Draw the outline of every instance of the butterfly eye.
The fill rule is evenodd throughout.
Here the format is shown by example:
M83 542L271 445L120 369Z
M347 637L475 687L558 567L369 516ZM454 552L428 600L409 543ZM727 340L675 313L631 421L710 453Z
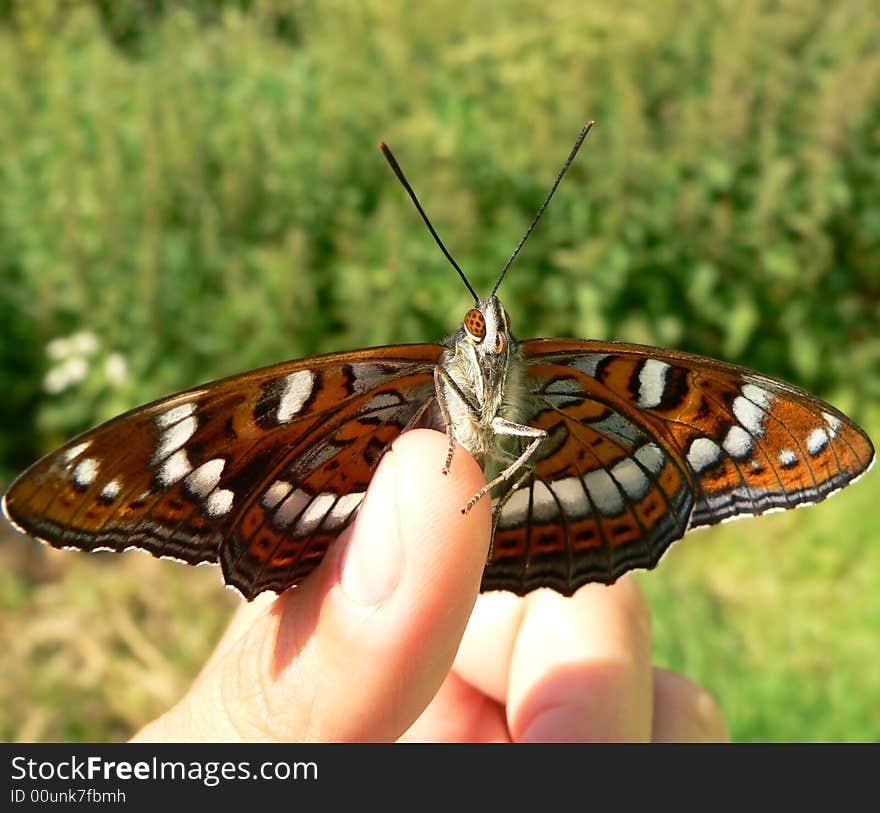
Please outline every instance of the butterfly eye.
M466 313L463 322L464 326L469 335L480 341L486 336L486 325L484 316L479 309L473 308Z

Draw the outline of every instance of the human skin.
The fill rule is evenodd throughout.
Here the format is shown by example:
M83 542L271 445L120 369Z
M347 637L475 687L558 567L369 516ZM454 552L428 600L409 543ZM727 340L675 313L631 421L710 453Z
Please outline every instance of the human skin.
M402 434L381 461L355 523L333 545L319 568L297 587L279 596L265 593L242 606L193 685L180 702L135 735L134 741L726 741L728 729L716 704L702 688L681 675L651 665L650 612L634 581L626 576L612 586L586 585L568 599L546 589L521 597L501 592L478 594L488 548L491 506L484 498L465 516L460 508L486 481L472 456L457 448L449 475L441 473L448 448L445 435L426 429Z

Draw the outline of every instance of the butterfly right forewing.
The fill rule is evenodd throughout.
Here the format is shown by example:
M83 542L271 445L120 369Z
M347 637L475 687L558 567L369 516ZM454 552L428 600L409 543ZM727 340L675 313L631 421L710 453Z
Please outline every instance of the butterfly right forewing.
M220 562L226 580L249 598L266 589L282 590L298 582L319 563L328 545L354 516L380 456L395 437L423 414L433 398L433 370L442 348L438 345L408 345L317 357L280 364L213 383L141 407L84 434L32 466L11 486L4 499L4 512L18 528L57 547L123 550L134 547L189 563Z

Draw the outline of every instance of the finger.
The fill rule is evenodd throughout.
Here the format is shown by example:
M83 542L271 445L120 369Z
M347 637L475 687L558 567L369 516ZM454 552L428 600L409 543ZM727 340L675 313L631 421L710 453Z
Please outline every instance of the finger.
M309 740L395 740L426 707L447 674L477 594L487 553L490 507L483 499L465 516L460 509L485 481L474 459L458 448L448 477L442 474L447 448L446 436L427 429L402 434L380 463L355 524L328 553L320 567L302 585L261 606L247 608L183 702L141 734L147 738Z
M426 709L399 740L403 742L509 742L504 707L466 682L452 671Z
M653 742L729 742L729 731L724 718L716 702L704 688L687 678L670 670L654 667L654 708L652 738Z
M652 694L650 619L644 600L632 579L625 577L612 586L587 585L569 599L544 590L530 595L512 656L508 698L508 724L513 741L647 741L651 736Z
M526 599L505 591L493 591L479 596L470 618L453 666L453 671L480 692L503 704L507 699L511 659L526 607Z

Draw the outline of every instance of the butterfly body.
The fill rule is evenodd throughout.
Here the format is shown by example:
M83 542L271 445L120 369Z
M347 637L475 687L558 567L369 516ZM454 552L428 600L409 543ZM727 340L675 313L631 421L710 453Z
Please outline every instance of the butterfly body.
M249 599L266 590L283 591L299 583L321 562L330 544L354 520L379 459L403 431L425 426L446 432L450 448L443 471L448 473L458 443L481 463L489 482L461 508L466 512L481 498L493 500L493 543L481 587L524 593L546 586L568 595L588 581L611 582L630 569L654 567L668 546L692 528L818 502L860 477L873 462L874 449L866 433L839 411L804 390L744 368L700 356L647 346L598 341L512 338L509 317L494 292L526 237L522 238L488 298L479 299L454 261L475 301L456 332L442 344L395 345L289 361L214 382L143 406L79 436L27 469L3 495L2 511L15 528L59 548L124 550L136 548L191 564L219 563L226 582ZM382 148L441 247L451 260L384 144ZM568 166L590 126L588 122L562 171Z
M491 297L470 311L457 332L444 342L445 349L439 362L437 396L446 405L454 438L481 462L492 454L495 437L491 422L498 416L516 421L520 411L518 393L521 377L521 361L516 354L516 346L511 340L503 311L496 297Z
M529 394L525 389L524 364L517 343L510 333L508 315L496 296L478 302L466 315L459 330L447 340L435 373L435 396L438 404L440 421L433 427L447 432L451 443L444 471L449 470L455 441L472 454L483 467L490 483L465 506L465 511L495 486L505 484L512 485L511 480L525 466L544 434L524 423ZM524 449L518 448L520 439L528 439L532 442Z

